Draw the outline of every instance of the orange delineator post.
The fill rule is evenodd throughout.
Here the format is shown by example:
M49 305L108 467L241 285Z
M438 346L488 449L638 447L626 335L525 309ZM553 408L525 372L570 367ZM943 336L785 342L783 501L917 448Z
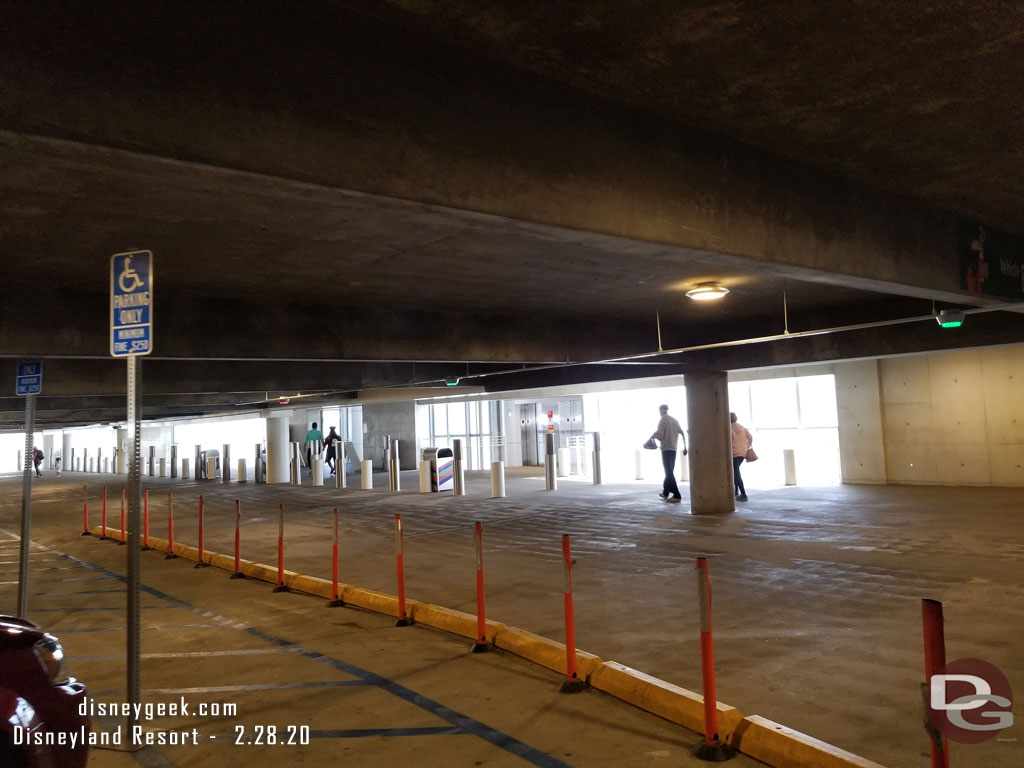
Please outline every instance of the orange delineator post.
M121 540L117 543L120 545L127 545L126 530L126 521L125 498L126 493L125 488L121 488Z
M236 499L235 505L236 509L235 545L234 556L234 571L229 578L236 579L245 578L245 574L241 573L240 564L240 500Z
M275 592L284 592L290 590L284 583L284 522L283 503L279 507L279 527L277 569L277 584L273 590Z
M569 534L562 534L562 547L564 566L564 600L566 647L566 679L561 685L559 691L564 692L577 692L585 689L587 683L579 678L576 665L576 647L571 573L572 561L570 547L570 538Z
M200 494L198 509L198 561L193 568L209 567L204 558L204 497Z
M168 492L169 502L168 531L168 553L164 559L174 559L178 557L174 552L174 536L173 513L173 496L172 492Z
M395 514L396 546L396 560L398 591L398 608L399 616L396 622L396 626L408 626L412 623L407 614L406 609L404 563L402 529L401 514Z
M346 602L340 597L339 582L339 526L338 509L334 508L333 512L334 518L334 537L332 549L332 599L328 604L329 607L337 607L344 606Z
M107 540L107 487L104 485L102 492L102 506L101 529L101 540Z
M83 530L81 534L83 536L91 535L90 532L88 522L88 505L87 486L83 485L83 496L84 500L83 511Z
M926 681L930 696L930 685L932 676L939 673L945 665L944 624L942 602L923 598L922 609L925 671ZM930 741L932 768L949 768L948 741L943 735L941 744Z
M705 730L705 740L707 744L719 743L717 715L711 618L711 589L707 558L698 558L696 564L701 627L700 634Z
M477 653L489 651L490 647L486 637L486 619L483 562L482 524L479 520L475 524L476 577L477 609L477 636L475 644L471 648L472 652Z
M141 549L144 550L149 550L149 523L148 500L148 489L144 490L143 519L143 539Z

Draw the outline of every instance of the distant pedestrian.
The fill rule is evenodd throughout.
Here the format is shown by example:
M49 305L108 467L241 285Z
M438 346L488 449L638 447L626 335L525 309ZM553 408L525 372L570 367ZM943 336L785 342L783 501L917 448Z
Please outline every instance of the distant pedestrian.
M663 485L663 490L659 495L662 499L674 503L678 503L682 500L674 474L679 435L683 436L683 457L688 454L685 435L679 423L675 418L668 415L668 405L659 405L660 419L656 430L651 437L659 441L665 473Z
M313 421L311 429L307 431L304 441L307 447L307 465L312 472L312 451L314 444L318 442L322 443L324 440L323 432L318 429L318 423Z
M752 445L752 437L750 432L738 422L736 413L730 412L733 469L735 497L738 501L748 501L741 474L740 467Z
M331 426L324 442L326 447L325 462L330 467L332 476L336 473L336 467L338 452L335 444L340 441L340 437L336 432L336 428Z
M59 477L61 476L62 464L62 459L58 456L54 462L54 467L56 476Z
M37 447L33 447L33 463L35 471L37 477L41 477L40 465L44 458L44 453Z

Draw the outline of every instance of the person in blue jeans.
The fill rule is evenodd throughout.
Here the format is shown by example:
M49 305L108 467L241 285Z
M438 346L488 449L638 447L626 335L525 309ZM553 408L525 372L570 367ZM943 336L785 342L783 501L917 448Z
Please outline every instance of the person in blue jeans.
M685 435L679 423L675 418L668 415L668 405L659 405L660 419L657 429L651 437L659 441L665 473L663 490L658 496L669 502L678 503L682 500L674 474L678 442L678 437L682 435L683 441L682 456L688 455Z

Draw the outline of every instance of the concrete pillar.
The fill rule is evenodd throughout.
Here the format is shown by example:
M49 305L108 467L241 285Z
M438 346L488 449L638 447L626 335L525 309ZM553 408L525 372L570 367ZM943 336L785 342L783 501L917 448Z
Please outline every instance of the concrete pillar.
M288 420L286 416L268 418L266 422L267 438L267 483L289 483L290 471L289 467L290 459L288 436Z
M128 429L116 429L116 443L117 447L116 462L116 473L122 475L128 474L128 466L126 445L129 438Z
M732 474L730 425L728 399L727 373L715 371L702 371L684 374L687 400L690 490L691 510L693 514L731 513L735 508ZM680 449L677 459L685 460Z
M265 482L262 449L262 444L258 442L255 446L254 483L261 483Z
M44 455L44 467L47 469L53 469L54 457L54 435L44 435L42 448Z
M61 452L62 466L63 470L73 470L73 454L71 433L67 432L63 432L62 437L62 448Z

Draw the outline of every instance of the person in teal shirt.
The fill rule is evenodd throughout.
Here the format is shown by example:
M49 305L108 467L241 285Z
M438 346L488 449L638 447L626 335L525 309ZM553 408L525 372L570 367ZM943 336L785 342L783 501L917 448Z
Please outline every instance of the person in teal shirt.
M307 465L312 471L312 467L311 458L312 460L311 450L314 442L318 441L322 443L324 440L324 436L321 430L318 429L318 424L313 421L312 428L305 434L305 442L307 449Z

